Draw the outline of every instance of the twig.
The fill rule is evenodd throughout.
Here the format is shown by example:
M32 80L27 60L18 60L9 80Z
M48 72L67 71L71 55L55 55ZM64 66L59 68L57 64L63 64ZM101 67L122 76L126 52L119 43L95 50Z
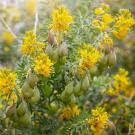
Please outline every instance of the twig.
M116 135L118 135L117 130L113 122L109 120L108 121L113 127L115 134Z
M35 17L34 28L34 32L36 35L38 21L38 9L36 9Z
M13 36L16 40L17 38L17 36L15 34L5 21L1 16L0 19L3 24Z

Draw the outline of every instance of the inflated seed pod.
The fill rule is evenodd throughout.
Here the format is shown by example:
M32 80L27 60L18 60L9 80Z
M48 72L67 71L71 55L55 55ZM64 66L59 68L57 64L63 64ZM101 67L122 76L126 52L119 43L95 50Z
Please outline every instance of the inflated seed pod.
M58 104L55 102L51 102L49 106L48 107L48 108L51 113L55 113L58 109Z
M17 110L17 114L20 116L24 115L28 110L28 106L26 102L23 100L19 105L16 110Z
M70 82L70 83L66 85L65 90L64 90L66 95L68 96L72 94L73 90L73 82Z
M19 122L21 127L23 127L28 128L31 124L31 114L32 113L28 112L23 115L24 116L19 117Z
M68 48L66 43L65 42L63 43L62 44L58 46L58 53L60 57L66 56L68 53Z
M53 56L53 47L51 45L47 45L49 46L46 46L46 50L45 51L51 59Z
M32 88L30 86L27 81L26 81L22 87L22 91L23 95L25 98L29 98L32 97L33 93L34 93Z
M40 92L38 88L36 86L33 91L35 92L33 93L32 97L29 98L28 101L31 105L32 103L32 105L37 103L40 99Z
M71 97L71 103L75 103L76 102L76 98L74 94L72 94Z
M52 58L53 61L57 62L59 60L59 56L58 49L57 47L54 51L53 49L53 54L51 58Z
M116 55L114 51L112 54L111 52L108 56L108 65L110 66L114 66L116 63Z
M79 96L81 93L81 83L78 81L74 87L74 92L75 96Z
M28 75L27 81L31 88L35 88L34 87L37 83L38 82L38 78L35 74L31 73Z
M16 105L13 105L9 107L6 113L6 116L12 119L14 119L16 112Z
M48 44L49 42L52 46L53 45L55 41L54 36L49 30L48 35Z
M84 79L82 80L81 89L82 91L86 91L89 87L89 85L90 85L88 76L86 75Z

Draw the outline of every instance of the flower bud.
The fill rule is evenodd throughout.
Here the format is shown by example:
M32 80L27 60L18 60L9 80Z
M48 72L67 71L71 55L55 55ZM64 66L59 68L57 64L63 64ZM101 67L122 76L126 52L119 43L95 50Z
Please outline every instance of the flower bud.
M71 97L71 103L75 103L76 102L76 98L74 94L72 94Z
M53 50L52 60L56 62L59 60L59 55L58 48L54 49L56 50Z
M30 98L33 94L33 90L30 86L27 81L26 81L22 87L22 92L24 97L26 98Z
M82 91L86 91L89 87L90 83L89 85L89 79L87 75L86 75L84 79L82 80L81 89Z
M38 78L35 74L31 73L28 75L27 81L31 88L35 88L34 87L37 83L38 82Z
M37 103L40 99L40 92L38 88L36 86L34 89L34 92L31 98L29 99L28 100L29 103L32 104L32 105Z
M17 114L20 116L24 115L27 111L28 109L27 103L24 101L22 101L17 108Z

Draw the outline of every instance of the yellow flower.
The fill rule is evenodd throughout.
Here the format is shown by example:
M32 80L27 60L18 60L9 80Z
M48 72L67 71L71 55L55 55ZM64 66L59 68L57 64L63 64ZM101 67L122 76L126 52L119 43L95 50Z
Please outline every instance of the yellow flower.
M37 42L36 39L36 35L30 31L28 32L27 32L23 40L22 47L21 45L21 50L24 55L33 55L33 54L38 52L38 53L43 51L45 45L43 45L45 44L41 42Z
M101 8L96 8L94 12L95 12L96 15L99 15L104 13L104 10Z
M113 18L111 14L105 13L106 14L102 15L102 20L105 24L109 24L113 22Z
M59 7L53 11L52 16L52 22L50 26L51 29L55 31L62 32L69 30L70 25L73 21L73 18L69 13L68 9L63 6Z
M119 94L119 92L123 91L124 93L127 89L128 91L128 89L131 85L131 82L129 77L128 76L128 71L124 70L125 69L120 68L117 74L113 76L113 86L115 90L115 93L118 94Z
M103 3L101 3L101 8L102 6L103 10L108 11L110 8L111 7L107 4Z
M40 54L35 57L35 62L34 69L37 74L40 74L46 77L49 77L53 70L52 65L53 67L53 63L49 58L49 56L43 53Z
M12 91L16 86L16 73L12 72L10 69L4 68L0 68L0 96L4 95L9 96L9 93L10 95Z
M25 4L25 8L27 12L30 16L33 16L35 14L37 6L37 0L27 0Z
M121 40L125 38L129 32L131 28L135 23L135 21L132 17L130 12L128 11L130 10L124 9L123 9L119 11L119 13L118 17L115 18L115 23L113 27L113 33L115 37Z
M79 48L78 52L79 58L80 56L79 63L79 70L82 71L80 70L86 71L86 70L91 68L91 67L95 66L95 65L99 60L101 57L101 53L93 46L89 44L84 44L83 46Z
M10 45L11 44L15 41L15 39L13 35L9 32L4 32L2 35L3 40L5 43Z
M104 49L106 48L111 49L113 46L113 41L111 37L106 33L105 33L102 40L99 45L99 48Z
M106 112L105 112L104 108L100 107L96 107L96 108L92 110L92 114L90 118L88 120L88 124L90 125L92 132L93 130L94 135L103 135L104 130L108 125L109 127L108 119L109 121L109 114Z
M80 110L77 105L73 104L70 105L72 106L68 106L63 109L61 115L60 113L60 118L63 120L69 120L74 117L79 115L80 114Z

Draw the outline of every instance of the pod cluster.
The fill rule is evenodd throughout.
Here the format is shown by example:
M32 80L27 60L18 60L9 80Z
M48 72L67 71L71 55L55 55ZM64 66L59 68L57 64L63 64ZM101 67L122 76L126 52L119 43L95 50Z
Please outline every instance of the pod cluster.
M7 111L7 114L6 114L9 119L12 120L12 123L14 127L21 127L26 128L30 126L31 124L31 117L30 104L31 106L37 103L40 99L40 92L38 88L37 89L37 84L38 80L37 76L32 73L30 73L24 83L21 89L21 91L22 95L20 99L18 99L18 103L17 104L13 104Z

